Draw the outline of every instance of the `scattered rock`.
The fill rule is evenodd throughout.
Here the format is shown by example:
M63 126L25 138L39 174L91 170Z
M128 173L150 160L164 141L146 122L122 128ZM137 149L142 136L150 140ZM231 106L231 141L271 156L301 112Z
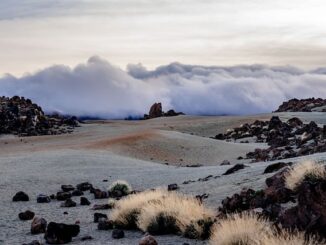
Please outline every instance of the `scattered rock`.
M93 188L92 184L91 184L88 182L84 182L79 184L75 187L79 190L82 191L88 191L92 189Z
M168 187L168 191L172 191L180 189L179 188L179 186L178 185L174 183L175 184L169 184Z
M112 238L115 239L119 239L124 238L124 231L119 229L114 229L112 232Z
M92 203L85 197L80 197L80 205L89 205Z
M69 198L64 201L66 202L64 202L59 206L62 207L76 207L77 203L76 205L76 201L75 203L71 198Z
M158 245L158 244L154 237L150 235L146 235L140 240L139 245Z
M43 218L35 217L32 222L31 225L31 234L36 234L45 233L47 224L47 221Z
M263 173L264 174L275 172L285 167L293 165L292 164L292 162L287 163L283 162L279 162L277 163L272 164L268 166L267 166Z
M71 195L74 196L82 196L85 194L81 191L79 190L76 190L72 191Z
M32 220L34 218L35 214L35 213L29 210L27 210L27 211L19 213L19 214L18 216L20 220L24 220L24 221L28 220Z
M246 168L244 167L249 167L243 164L236 164L236 165L226 171L223 175L229 175L234 173L240 170Z
M75 190L75 187L71 185L62 185L61 188L63 192L67 192Z
M99 219L103 218L106 219L108 218L106 214L100 213L94 213L94 223L96 223L100 220Z
M47 203L51 202L51 200L49 196L43 194L39 194L37 197L37 203Z
M303 99L300 100L295 98L285 102L281 105L279 107L276 111L277 112L310 112L314 109L319 107L326 106L326 99L316 98L318 99L313 98Z
M114 224L113 221L109 220L105 218L100 218L98 221L98 230L110 230L114 228Z
M92 208L92 210L104 210L111 209L112 207L112 205L108 204L95 204Z
M14 196L12 200L13 202L24 201L29 201L29 197L25 192L19 191L21 192L17 192Z
M80 229L79 225L71 225L60 223L50 222L47 227L47 229L44 237L47 243L52 244L61 244L68 243L72 241L72 237L74 237L78 235L80 231Z
M63 201L67 200L67 199L72 197L71 193L69 192L63 192L61 191L57 193L56 197L58 201Z
M221 166L226 165L230 165L230 162L228 160L224 160L220 165Z
M99 189L95 189L93 193L94 194L94 198L97 199L104 199L109 197L108 192L106 191L102 191Z

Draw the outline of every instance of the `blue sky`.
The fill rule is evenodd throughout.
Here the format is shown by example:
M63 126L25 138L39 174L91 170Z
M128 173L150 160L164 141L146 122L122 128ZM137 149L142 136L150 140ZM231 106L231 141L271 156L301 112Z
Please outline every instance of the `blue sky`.
M308 69L325 65L326 55L326 35L325 31L326 17L324 13L326 2L321 0L306 1L302 0L291 1L277 0L207 0L203 1L187 0L85 0L0 0L0 75L10 73L19 76L26 72L32 72L54 64L64 64L72 66L86 60L93 55L98 55L123 68L130 63L141 63L150 68L176 61L188 64L211 65L261 64L278 65L292 65Z

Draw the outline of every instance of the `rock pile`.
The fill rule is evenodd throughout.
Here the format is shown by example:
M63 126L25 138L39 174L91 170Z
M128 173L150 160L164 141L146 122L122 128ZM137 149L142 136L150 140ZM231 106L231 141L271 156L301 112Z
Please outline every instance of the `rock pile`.
M326 106L326 100L326 99L316 98L318 99L313 98L303 99L300 100L295 98L290 100L289 101L283 102L275 112L310 112L314 109L319 107L323 107ZM325 108L321 108L321 111L326 112L326 107Z
M323 128L319 127L313 120L309 124L305 124L298 118L291 118L286 122L282 122L277 116L273 116L269 121L261 121L257 120L251 124L244 124L237 128L228 131L224 134L219 134L215 136L215 139L232 141L231 140L236 141L240 139L244 142L249 142L249 140L259 143L267 143L270 147L266 149L257 149L253 152L250 152L245 156L249 159L254 159L254 161L268 161L296 157L321 152L326 152L326 124Z
M304 231L308 234L318 235L325 238L326 234L324 227L326 226L326 180L322 178L312 178L308 174L298 187L293 190L286 188L285 179L290 167L286 167L271 177L266 179L266 183L267 187L263 190L255 191L251 189L245 189L239 193L227 198L222 201L222 205L219 209L221 218L227 214L251 210L267 217L277 225L282 228L292 230Z
M34 103L30 99L26 99L23 97L15 96L11 98L5 97L0 97L0 134L15 134L21 136L51 135L67 133L71 133L74 127L78 126L78 122L76 117L72 117L68 118L57 115L53 116L49 116L45 115L41 107Z
M164 112L162 109L162 104L160 103L154 103L151 107L149 113L144 115L144 119L150 119L160 117L168 117L173 116L184 115L184 113L180 112L176 112L173 110L169 110L168 112Z

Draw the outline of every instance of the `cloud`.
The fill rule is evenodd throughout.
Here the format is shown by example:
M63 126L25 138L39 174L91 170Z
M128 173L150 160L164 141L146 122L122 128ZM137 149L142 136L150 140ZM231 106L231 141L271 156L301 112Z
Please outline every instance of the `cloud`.
M123 118L127 116L140 116L148 111L151 104L158 101L162 102L165 110L172 108L178 111L182 111L188 114L205 115L238 114L251 114L269 112L273 111L284 101L292 98L323 97L326 93L326 81L325 68L321 68L308 72L290 66L278 67L272 67L261 65L235 66L227 67L184 65L179 63L174 63L159 67L154 70L148 70L140 64L136 65L128 65L127 72L98 57L91 57L85 64L81 64L73 68L61 65L49 67L34 74L28 74L18 78L10 75L0 78L0 95L10 96L17 95L28 97L43 107L46 112L57 112L82 116L90 116L108 118Z

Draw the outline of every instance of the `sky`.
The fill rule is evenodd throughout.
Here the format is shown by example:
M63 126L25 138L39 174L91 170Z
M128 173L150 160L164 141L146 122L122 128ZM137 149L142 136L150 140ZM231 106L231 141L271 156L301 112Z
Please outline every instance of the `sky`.
M242 64L290 65L308 69L324 66L326 59L326 17L325 12L326 2L322 0L204 0L200 1L194 0L0 0L0 77L7 73L20 77L27 72L33 72L57 64L64 64L72 67L95 55L100 56L125 70L127 65L140 63L151 69L174 62L186 64L229 66Z

